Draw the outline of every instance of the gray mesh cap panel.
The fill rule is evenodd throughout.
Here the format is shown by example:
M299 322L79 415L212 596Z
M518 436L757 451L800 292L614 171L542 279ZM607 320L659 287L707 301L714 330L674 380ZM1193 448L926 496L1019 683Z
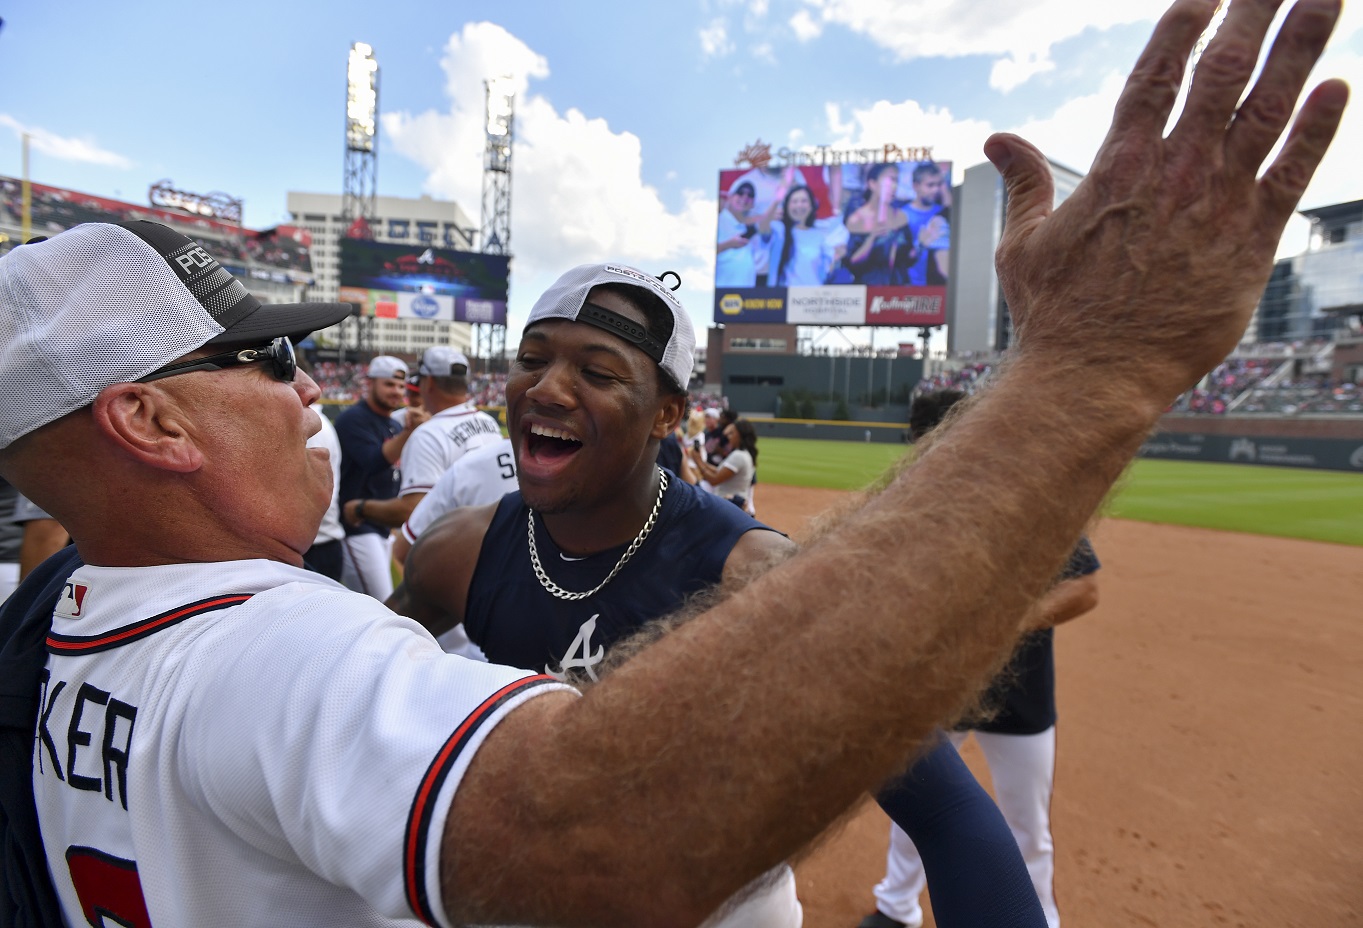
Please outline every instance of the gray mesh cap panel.
M223 330L185 288L162 256L132 232L112 224L92 223L78 226L46 241L17 247L0 259L0 384L0 448L7 447L13 440L86 405L106 386L139 378L205 344Z
M694 362L695 334L689 315L675 295L658 278L637 269L619 264L582 264L567 271L546 290L533 306L526 323L526 328L540 321L557 318L575 321L590 290L596 286L609 283L629 285L645 289L659 297L673 312L673 331L665 347L663 357L659 365L680 388L685 389L689 382Z

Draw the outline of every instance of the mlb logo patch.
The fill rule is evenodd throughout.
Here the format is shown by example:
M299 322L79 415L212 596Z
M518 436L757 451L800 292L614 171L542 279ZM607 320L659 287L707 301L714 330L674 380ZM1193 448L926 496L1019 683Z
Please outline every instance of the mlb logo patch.
M76 618L82 615L83 605L90 588L86 585L68 581L65 585L56 609L59 614L69 617Z

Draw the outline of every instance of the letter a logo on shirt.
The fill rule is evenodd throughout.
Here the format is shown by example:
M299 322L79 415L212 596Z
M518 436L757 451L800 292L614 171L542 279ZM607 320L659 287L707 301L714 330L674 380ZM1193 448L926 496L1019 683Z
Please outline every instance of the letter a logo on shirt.
M595 614L583 624L561 660L559 668L555 670L546 664L544 672L563 682L572 670L584 670L594 683L598 679L594 667L604 659L604 646L598 647L594 654L591 649L591 641L599 614Z

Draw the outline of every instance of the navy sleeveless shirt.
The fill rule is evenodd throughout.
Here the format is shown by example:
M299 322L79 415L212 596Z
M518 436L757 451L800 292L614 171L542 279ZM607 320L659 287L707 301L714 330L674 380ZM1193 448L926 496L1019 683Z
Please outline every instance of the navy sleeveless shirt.
M1006 669L993 682L980 704L996 711L991 717L978 720L968 720L957 726L957 730L976 730L990 733L1028 735L1044 732L1057 723L1053 642L1054 629L1049 628L1024 635ZM1101 565L1089 539L1082 536L1058 579L1071 579L1092 574L1100 569Z
M744 532L767 528L732 503L675 479L670 479L655 528L626 565L603 589L585 600L567 601L554 597L539 582L531 565L527 537L527 508L519 492L508 493L499 504L484 539L468 593L463 623L467 634L493 662L559 675L576 669L595 680L595 668L612 644L630 635L647 622L676 610L687 596L718 583L730 552ZM534 538L545 574L561 588L574 592L590 590L602 582L627 548L628 543L582 559L565 560L536 513Z

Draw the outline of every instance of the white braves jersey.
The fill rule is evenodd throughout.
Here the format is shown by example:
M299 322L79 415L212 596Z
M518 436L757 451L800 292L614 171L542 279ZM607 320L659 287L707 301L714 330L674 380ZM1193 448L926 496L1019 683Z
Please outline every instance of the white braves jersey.
M507 493L518 489L512 444L507 437L477 449L462 457L442 474L433 487L418 504L402 527L402 535L411 544L444 514L455 508L490 504L498 501Z
M413 432L402 451L402 475L399 496L415 493L428 493L442 474L467 452L501 440L502 434L496 419L480 411L472 401L435 413Z
M332 500L323 517L314 543L319 544L330 541L344 540L345 532L340 520L339 495L341 460L342 453L338 435L332 422L317 404L309 407L315 411L322 425L322 430L308 439L307 446L328 449L333 476Z
M134 568L82 567L73 575L54 615L35 743L33 784L48 861L68 923L180 926L348 925L447 924L439 883L439 847L448 809L468 762L490 729L526 698L562 687L544 677L446 655L418 625L314 573L263 560Z

